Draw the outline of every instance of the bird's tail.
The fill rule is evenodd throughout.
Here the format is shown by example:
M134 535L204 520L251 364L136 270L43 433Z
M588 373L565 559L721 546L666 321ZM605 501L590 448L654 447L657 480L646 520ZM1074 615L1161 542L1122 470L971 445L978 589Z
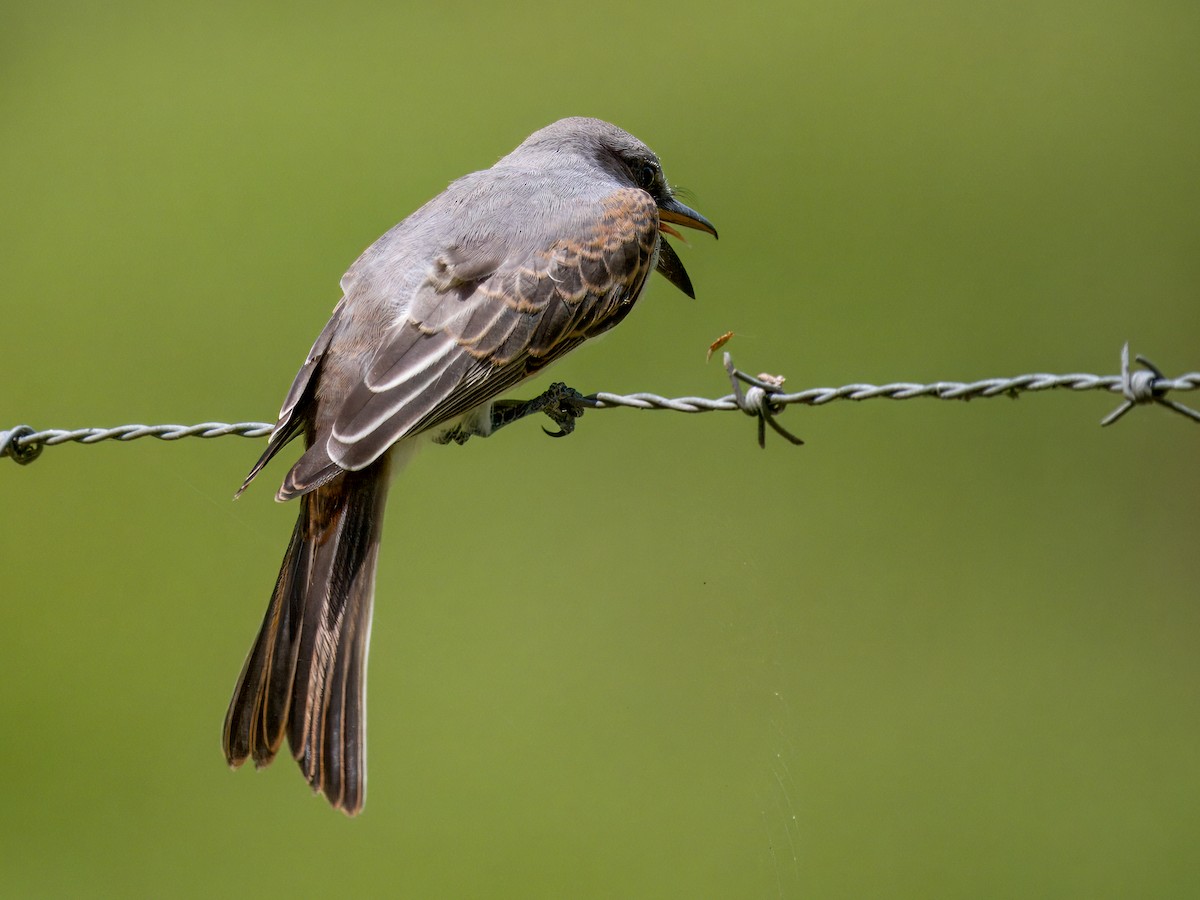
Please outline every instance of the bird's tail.
M251 757L258 768L270 764L286 735L295 758L315 792L324 793L332 805L353 816L361 809L365 795L366 668L377 556L388 484L388 459L386 455L365 469L343 474L301 497L301 509L259 634L245 662L226 716L222 741L229 765L237 767Z

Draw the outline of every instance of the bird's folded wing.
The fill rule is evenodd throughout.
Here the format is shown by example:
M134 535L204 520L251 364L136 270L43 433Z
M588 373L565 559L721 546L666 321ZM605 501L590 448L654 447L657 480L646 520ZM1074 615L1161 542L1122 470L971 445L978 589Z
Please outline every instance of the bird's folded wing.
M647 193L634 189L619 189L603 199L588 226L558 227L542 222L546 245L515 260L507 258L486 272L471 271L469 254L454 248L434 261L430 274L408 306L406 316L394 326L372 356L361 381L352 387L336 413L332 432L325 442L327 461L347 470L367 466L397 440L449 421L522 381L588 338L610 329L627 314L648 276L658 238L657 209ZM472 277L455 277L465 271Z

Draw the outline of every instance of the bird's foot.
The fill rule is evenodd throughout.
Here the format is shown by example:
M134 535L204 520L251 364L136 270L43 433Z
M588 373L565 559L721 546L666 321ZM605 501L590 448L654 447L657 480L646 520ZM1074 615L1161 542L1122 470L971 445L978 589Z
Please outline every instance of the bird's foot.
M546 414L557 426L557 431L542 430L551 437L562 437L572 433L575 427L575 420L582 416L585 410L596 405L595 401L584 396L579 392L563 383L555 382L544 393L528 401L499 401L492 407L492 431L516 421L530 414L540 412Z
M493 434L502 427L509 425L533 413L544 413L555 423L558 431L542 430L551 437L562 437L572 433L575 427L575 420L582 416L587 408L597 406L596 402L563 383L555 382L542 394L528 401L506 400L496 401L493 405L487 435ZM452 442L461 445L474 435L486 436L483 431L465 424L460 424L443 432L435 438L435 442L443 444Z

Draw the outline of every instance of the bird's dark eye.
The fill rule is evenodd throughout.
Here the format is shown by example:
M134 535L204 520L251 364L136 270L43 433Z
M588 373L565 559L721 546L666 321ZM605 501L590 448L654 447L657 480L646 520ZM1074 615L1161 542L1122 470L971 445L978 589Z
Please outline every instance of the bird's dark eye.
M634 164L634 174L637 185L644 190L650 193L656 182L658 174L658 167L649 161L642 161Z

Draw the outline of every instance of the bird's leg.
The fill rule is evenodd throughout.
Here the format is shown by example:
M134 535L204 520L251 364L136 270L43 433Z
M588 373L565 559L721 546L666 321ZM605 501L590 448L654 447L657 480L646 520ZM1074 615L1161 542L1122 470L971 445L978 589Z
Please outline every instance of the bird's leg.
M559 427L557 432L544 431L552 437L561 437L571 433L574 429L576 419L582 416L586 408L596 406L595 401L589 399L564 383L555 382L544 393L529 401L498 401L493 405L490 428L493 432L532 413L543 412Z
M493 402L489 427L486 433L470 423L462 423L442 433L434 440L438 443L448 443L452 441L461 445L474 435L486 436L533 413L543 412L558 426L558 431L552 432L544 428L544 432L552 437L563 437L573 432L576 419L582 416L586 408L596 406L596 402L563 383L555 382L542 394L528 401L502 400Z

